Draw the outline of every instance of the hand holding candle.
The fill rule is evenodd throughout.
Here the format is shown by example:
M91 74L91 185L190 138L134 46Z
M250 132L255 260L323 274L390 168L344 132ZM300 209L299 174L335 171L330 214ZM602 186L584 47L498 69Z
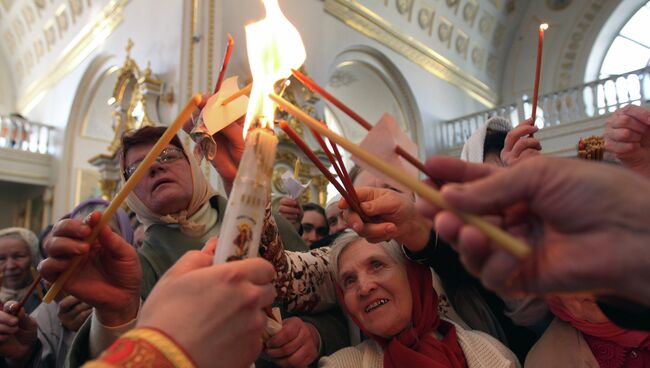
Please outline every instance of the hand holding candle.
M145 157L137 168L117 194L103 213L101 219L97 225L93 227L92 233L86 240L87 243L93 243L96 239L99 233L109 222L128 195L135 187L148 170L151 165L161 152L169 143L173 137L187 120L203 99L201 94L195 94L177 117L176 119L167 129ZM68 268L52 285L43 299L44 303L50 303L56 296L73 273L81 261L82 257L77 256Z

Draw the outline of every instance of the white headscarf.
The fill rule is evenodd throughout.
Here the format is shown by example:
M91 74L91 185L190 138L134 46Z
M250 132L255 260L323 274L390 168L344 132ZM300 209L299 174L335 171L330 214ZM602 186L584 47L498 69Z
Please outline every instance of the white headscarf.
M183 234L193 237L199 237L205 235L217 221L217 214L216 210L212 210L209 199L216 194L207 181L194 157L185 146L181 143L182 149L190 165L193 187L193 193L188 208L177 213L163 216L156 214L147 207L137 196L133 190L128 196L126 200L127 204L136 214L138 219L145 227L145 231L150 226L155 224L178 225Z
M17 227L13 227L0 230L0 238L8 236L15 236L21 238L29 247L31 255L31 261L33 266L36 267L40 261L39 242L38 237L31 231L25 228Z
M496 116L489 119L472 134L463 147L460 157L461 160L474 163L483 163L484 159L483 155L486 135L488 128L495 131L509 132L512 128L510 121L501 117Z

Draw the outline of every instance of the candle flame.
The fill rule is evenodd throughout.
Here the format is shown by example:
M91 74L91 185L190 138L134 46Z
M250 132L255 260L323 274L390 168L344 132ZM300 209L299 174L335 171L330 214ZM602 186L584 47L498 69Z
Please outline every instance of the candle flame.
M266 10L266 17L258 22L246 26L247 49L250 67L253 78L253 84L244 127L244 137L247 133L253 121L259 121L262 125L273 129L273 122L276 104L267 96L274 91L273 87L276 81L290 77L292 69L298 69L305 62L306 52L301 37L297 30L283 14L278 4L278 0L263 0Z
M549 27L550 26L546 23L542 23L541 25L540 23L539 29L542 31L546 31Z

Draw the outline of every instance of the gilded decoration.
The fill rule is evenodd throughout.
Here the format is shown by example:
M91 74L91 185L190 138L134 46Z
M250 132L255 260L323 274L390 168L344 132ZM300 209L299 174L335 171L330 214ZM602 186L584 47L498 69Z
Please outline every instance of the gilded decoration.
M114 88L112 96L108 102L115 110L113 114L114 123L113 128L115 135L111 144L108 148L110 153L115 153L120 144L120 138L123 132L147 126L153 126L158 125L158 101L163 91L163 82L152 75L149 63L145 70L141 71L136 62L131 58L130 53L134 45L130 38L126 47L126 57L122 66L118 71L117 83Z
M474 0L447 0L443 2L431 1L387 0L378 3L368 0L325 0L325 10L355 30L389 47L437 77L458 87L470 96L490 108L498 103L497 87L499 82L498 72L499 60L497 60L496 69L491 69L486 56L491 52L497 55L505 54L496 48L495 43L502 47L504 34L494 35L499 19L505 19L490 3L484 4ZM411 24L415 26L415 31L407 32ZM495 17L491 13L499 13L499 17Z
M272 193L282 195L286 194L282 184L281 176L288 170L293 170L296 160L300 160L301 166L299 178L304 183L312 181L311 185L302 195L300 199L301 203L314 202L319 203L324 206L327 198L327 180L311 161L283 131L278 131L279 144L277 150L272 180ZM321 120L315 105L319 100L318 96L305 87L292 76L288 87L282 80L276 88L281 90L283 97L316 119ZM291 115L285 112L276 111L276 119L284 120L309 144L310 142L305 135L303 124L298 121ZM325 154L319 147L311 147L316 156L324 163L326 167L330 166ZM302 72L306 74L304 69L300 68Z
M112 95L107 102L114 110L112 114L114 136L111 143L108 147L108 153L98 155L90 159L89 163L98 168L100 175L99 186L103 198L111 199L117 190L120 179L119 165L116 155L117 150L120 145L120 138L124 132L146 126L153 126L158 125L158 103L163 91L164 83L153 74L149 65L142 71L137 64L131 57L131 51L134 45L130 38L126 47L126 56L123 64L117 71L117 80Z

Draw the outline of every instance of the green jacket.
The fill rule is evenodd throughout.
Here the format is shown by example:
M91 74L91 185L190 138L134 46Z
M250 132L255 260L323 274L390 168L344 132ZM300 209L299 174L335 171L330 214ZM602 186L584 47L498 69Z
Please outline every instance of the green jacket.
M207 234L200 238L192 238L171 227L160 225L152 225L147 229L143 244L138 250L138 254L143 273L141 292L142 299L145 300L157 282L162 276L182 255L191 250L200 250L207 239L218 234L218 226L214 226ZM304 321L313 324L319 331L321 338L321 356L329 355L340 349L349 345L349 335L345 318L339 309L335 308L330 311L309 315L297 315ZM89 349L90 320L89 318L78 332L68 356L66 367L78 367L90 360ZM308 251L307 247L301 238L288 221L274 212L274 216L285 249L293 251ZM210 203L218 212L217 225L222 222L227 202L222 196L211 197ZM288 316L283 309L283 317Z

